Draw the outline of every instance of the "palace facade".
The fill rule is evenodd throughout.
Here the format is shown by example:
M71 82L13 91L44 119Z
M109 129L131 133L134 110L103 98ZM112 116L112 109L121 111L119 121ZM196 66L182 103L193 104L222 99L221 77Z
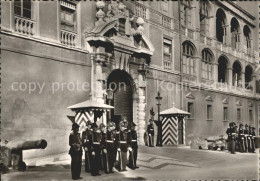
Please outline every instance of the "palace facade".
M189 117L182 120L175 120L164 130L168 133L163 142L164 144L189 145L189 138L193 136L203 137L224 135L229 122L248 124L258 128L260 91L258 81L258 74L255 70L259 63L258 35L259 27L256 17L234 2L206 1L121 1L62 1L30 2L21 0L13 2L2 2L2 23L1 36L2 40L1 99L2 139L15 140L27 140L46 139L48 143L46 150L33 151L33 156L40 156L60 153L69 150L68 138L71 128L71 121L65 116L75 114L66 107L90 99L113 105L115 109L109 114L104 115L103 121L108 118L117 119L121 116L126 116L128 120L136 122L140 145L145 144L144 136L150 115L151 107L157 113L156 97L158 90L162 95L161 110L165 110L173 106L191 113ZM114 90L112 101L107 99L107 92L109 88ZM83 124L92 117L87 115L79 122ZM124 86L121 90L122 81Z

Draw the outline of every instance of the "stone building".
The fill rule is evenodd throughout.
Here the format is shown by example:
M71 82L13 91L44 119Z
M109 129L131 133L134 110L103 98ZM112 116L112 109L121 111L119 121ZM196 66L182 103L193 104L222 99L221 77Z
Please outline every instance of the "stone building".
M49 142L46 150L33 152L34 156L59 153L68 150L68 137L71 127L71 123L66 116L73 114L67 107L73 104L92 98L99 102L108 103L116 108L108 116L115 120L122 116L126 116L128 120L136 122L140 145L144 143L144 135L152 106L157 113L155 96L159 90L162 96L161 111L170 108L174 102L174 106L192 113L187 119L178 121L170 125L170 135L165 137L164 144L190 144L187 140L192 134L203 137L224 134L229 122L243 123L257 126L259 90L257 87L255 70L259 56L257 39L258 35L258 30L255 17L233 2L165 1L74 1L27 2L23 0L12 2L2 2L2 73L2 94L1 98L2 110L2 138L11 140L16 139L39 139L44 138ZM109 88L114 90L113 99L108 102L106 93Z

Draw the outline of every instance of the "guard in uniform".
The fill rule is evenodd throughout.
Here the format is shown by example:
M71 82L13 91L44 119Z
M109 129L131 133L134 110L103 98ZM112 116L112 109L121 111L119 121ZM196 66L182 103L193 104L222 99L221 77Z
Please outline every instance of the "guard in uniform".
M249 131L248 126L249 125L245 124L245 128L244 132L245 136L245 151L248 152L250 151L250 141L249 143L250 139L248 139L249 135Z
M150 118L149 123L148 127L147 125L147 130L149 141L149 145L147 146L152 147L154 147L154 129L153 122Z
M105 124L101 123L99 127L99 130L100 128L102 134L101 145L101 155L102 167L105 173L107 174L109 173L108 166L109 168L108 163L107 147L106 145L107 143L107 132Z
M230 122L232 123L229 123L229 127L226 132L228 136L228 150L232 153L234 153L235 149L235 139L231 137L233 137L233 133L234 134L236 133L235 126L234 122Z
M251 148L250 152L254 153L255 151L255 142L254 141L255 137L255 133L252 126L249 126L249 134L251 141Z
M238 136L239 150L241 152L245 152L245 143L244 130L243 126L245 125L241 124L239 126L238 132Z
M115 143L114 145L115 141L115 137L116 131L115 129L116 127L115 123L110 121L109 123L108 121L107 128L107 138L106 143L107 153L108 161L109 173L114 173L113 170L113 169L115 162Z
M127 151L132 151L132 150L129 146L128 137L127 139L128 134L127 129L128 124L126 118L124 118L119 124L119 130L120 128L118 142L118 147L117 149L118 153L119 171L126 171L127 155Z
M136 125L133 121L130 125L131 125L131 128L129 132L129 138L130 146L132 149L132 150L129 155L129 167L133 169L140 168L136 165L137 157L138 150L137 137L137 133L135 129Z
M102 174L99 174L100 164L101 163L100 159L101 147L100 143L102 138L102 135L96 123L92 123L93 133L92 131L91 140L91 173L92 176L97 176Z
M81 172L82 158L82 144L80 136L80 133L78 133L79 129L79 125L77 123L73 123L72 126L72 132L69 137L69 142L70 148L69 153L71 157L71 170L72 178L73 180L82 179L82 177L80 177Z
M90 172L91 168L90 159L91 156L90 151L91 147L90 143L92 132L91 122L89 120L86 125L86 129L82 132L82 141L85 152L85 172Z

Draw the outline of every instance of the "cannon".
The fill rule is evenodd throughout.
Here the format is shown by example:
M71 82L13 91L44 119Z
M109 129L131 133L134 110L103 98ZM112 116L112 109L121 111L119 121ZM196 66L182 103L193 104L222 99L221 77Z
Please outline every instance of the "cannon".
M26 165L24 161L23 160L23 150L38 149L45 149L47 146L47 141L43 139L42 140L30 141L12 141L7 143L6 145L2 146L2 151L4 150L7 156L6 156L4 160L4 164L8 166L12 166L13 168L14 169L22 171L25 171L26 169Z
M222 135L218 136L213 136L206 139L207 141L208 143L209 141L208 149L211 150L218 150L220 148L221 151L225 150L227 146L226 142L226 138Z

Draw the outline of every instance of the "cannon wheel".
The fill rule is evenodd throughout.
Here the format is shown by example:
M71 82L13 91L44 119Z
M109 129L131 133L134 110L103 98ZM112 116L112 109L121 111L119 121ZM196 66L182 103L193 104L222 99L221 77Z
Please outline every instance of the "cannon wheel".
M213 149L216 150L218 149L218 146L214 146Z
M26 171L26 164L23 160L21 163L20 161L19 167L19 171L23 171L22 172Z
M222 146L220 148L222 152L225 148L225 146Z

